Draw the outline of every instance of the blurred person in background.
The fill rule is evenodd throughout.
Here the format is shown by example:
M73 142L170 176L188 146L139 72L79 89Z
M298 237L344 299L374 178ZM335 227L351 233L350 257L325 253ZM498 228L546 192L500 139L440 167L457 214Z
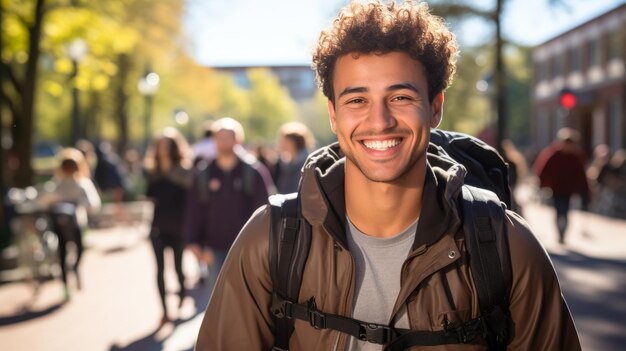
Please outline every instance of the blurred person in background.
M102 193L109 195L114 203L120 205L124 200L125 194L129 186L121 159L112 149L111 144L105 141L101 141L96 147L95 152L97 160L94 172L94 179L96 185Z
M540 187L551 189L552 203L556 212L556 224L559 234L559 243L563 244L565 240L565 234L568 224L568 217L570 206L570 200L573 195L580 195L585 210L589 199L589 189L584 164L584 156L577 144L579 137L579 133L571 128L563 128L558 131L556 140L540 152L534 164L534 168L540 182Z
M528 166L524 156L517 148L511 140L505 139L501 143L502 154L501 154L508 166L509 185L511 189L511 193L514 195L519 184L521 184L526 177L528 172ZM522 215L522 209L520 204L515 200L517 196L512 196L512 210Z
M266 167L272 177L272 180L276 183L275 173L277 168L278 158L276 149L272 147L268 147L264 142L258 142L253 146L252 151L253 154L257 159L260 162Z
M314 146L312 134L304 124L297 122L290 122L283 124L279 130L279 139L278 144L279 160L276 166L274 177L278 192L284 194L297 192L300 179L301 171L309 152Z
M216 154L216 149L215 142L213 136L213 132L211 128L213 122L212 120L208 120L203 123L203 134L200 140L192 145L193 157L193 161L195 165L202 160L211 160L215 158Z
M87 216L99 210L101 203L100 197L94 185L89 177L88 166L83 155L79 150L72 148L66 148L60 152L60 164L56 171L53 179L44 185L44 192L38 197L38 202L47 209L50 215L53 232L57 234L59 242L58 249L60 265L64 287L64 298L69 301L70 295L68 284L66 264L68 244L72 242L76 247L76 257L72 267L76 280L77 288L81 288L79 272L79 266L83 251L82 234L88 223Z
M169 247L173 253L175 270L178 278L179 288L179 308L182 304L186 293L184 284L185 280L182 265L184 246L183 223L186 196L191 183L191 175L190 171L192 163L188 144L182 135L175 128L165 128L162 133L155 138L145 157L144 166L147 185L146 197L154 203L154 213L150 233L150 238L153 248L157 265L157 283L163 311L160 326L170 321L167 310L165 282L164 276L165 266L164 250Z
M615 151L608 161L604 164L599 173L598 178L598 182L602 190L601 195L601 200L598 206L598 211L602 214L617 218L626 219L626 149L620 149Z
M244 140L244 130L239 122L231 118L222 118L211 124L217 152L215 159L197 164L198 170L188 196L185 225L189 246L202 266L206 265L212 269L212 278L217 276L227 252L244 224L253 212L262 205L267 203L267 199L274 185L267 169L250 154L246 154L241 145Z
M599 144L594 147L591 160L586 170L586 173L590 190L590 208L594 211L598 212L599 205L602 203L603 191L604 186L603 186L600 175L602 171L606 166L610 159L611 155L609 146L605 144Z

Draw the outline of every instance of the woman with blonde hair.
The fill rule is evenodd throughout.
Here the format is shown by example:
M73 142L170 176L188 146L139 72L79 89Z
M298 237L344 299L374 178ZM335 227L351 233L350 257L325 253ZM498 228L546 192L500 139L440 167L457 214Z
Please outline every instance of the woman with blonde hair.
M165 248L169 247L173 250L175 268L180 288L179 293L179 306L181 306L185 295L184 278L182 267L182 260L184 245L183 226L183 211L185 206L187 190L191 183L191 157L188 144L182 135L175 128L166 128L154 139L151 147L147 152L144 163L147 186L146 196L154 202L154 212L150 236L155 255L157 266L157 283L160 295L163 311L160 326L170 321L167 313L165 284L164 277L164 254Z

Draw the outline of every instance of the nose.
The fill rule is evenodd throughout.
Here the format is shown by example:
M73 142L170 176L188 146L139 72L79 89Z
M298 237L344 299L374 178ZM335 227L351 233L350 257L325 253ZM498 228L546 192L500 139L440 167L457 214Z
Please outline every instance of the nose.
M393 128L397 125L397 120L392 114L387 104L383 102L373 103L369 114L367 120L367 125L372 129L376 131L384 131Z

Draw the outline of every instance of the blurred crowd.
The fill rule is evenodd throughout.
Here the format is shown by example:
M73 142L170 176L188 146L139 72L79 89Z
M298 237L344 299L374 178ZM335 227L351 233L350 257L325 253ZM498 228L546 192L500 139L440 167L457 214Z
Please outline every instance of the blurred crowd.
M131 221L130 214L125 210L130 202L140 201L152 203L153 213L150 217L149 239L152 245L157 272L155 286L159 292L162 310L161 325L169 322L171 313L167 310L165 280L168 261L165 252L172 250L172 265L177 275L180 306L187 295L186 280L182 265L184 253L192 254L198 263L200 275L197 280L202 284L215 279L228 250L242 226L257 208L266 203L270 194L295 192L298 188L300 171L309 153L315 146L314 136L304 124L297 122L286 123L279 130L275 143L245 145L245 131L237 120L230 117L204 123L201 137L191 144L178 129L169 127L158 132L146 149L143 157L134 149L121 156L115 153L110 143L79 140L74 147L63 148L57 155L58 165L49 181L27 189L14 189L9 193L10 219L16 243L28 258L19 263L34 269L31 278L40 279L39 265L46 263L60 266L63 290L66 301L70 300L74 288L80 289L80 265L83 248L83 237L88 229L108 226ZM35 259L27 242L40 239L44 259ZM113 209L111 217L102 215L102 204L107 204ZM69 284L67 277L72 272L76 284Z
M175 128L167 127L154 137L143 156L134 149L119 157L109 143L81 140L73 147L64 149L58 154L59 162L54 175L48 182L37 187L35 192L10 193L13 204L13 220L13 231L20 232L29 230L40 232L42 239L54 233L55 261L60 267L65 299L70 300L72 289L68 285L68 273L74 273L76 289L80 289L79 265L83 248L82 239L86 229L111 225L100 214L102 203L112 204L114 223L130 220L124 205L130 201L150 201L153 205L149 235L157 271L155 286L159 293L162 311L161 325L169 322L172 314L167 308L165 283L166 251L171 250L179 289L177 293L181 305L187 294L185 273L182 264L184 254L192 254L199 266L199 284L213 281L240 229L256 209L266 203L269 195L277 193L290 193L298 190L301 170L316 141L307 126L298 122L285 123L279 130L275 142L271 144L245 144L245 130L238 121L229 117L204 123L200 138L191 143ZM579 137L576 131L565 128L558 133L556 140L530 161L508 140L501 145L502 155L509 165L510 186L514 189L521 184L532 184L555 208L555 220L560 242L564 243L571 198L579 198L582 209L608 216L626 218L626 150L619 150L612 153L606 145L598 145L589 161L578 146ZM45 217L47 225L38 227L37 221ZM524 214L520 204L514 203L514 210ZM24 205L28 199L35 205L25 209Z

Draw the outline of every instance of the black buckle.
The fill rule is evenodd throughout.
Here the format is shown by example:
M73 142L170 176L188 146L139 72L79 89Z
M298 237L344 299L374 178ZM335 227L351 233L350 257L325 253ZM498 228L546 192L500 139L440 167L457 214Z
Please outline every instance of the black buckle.
M274 293L273 298L271 311L274 316L281 319L285 318L292 319L292 310L293 302L280 298Z
M325 314L320 311L316 308L315 300L312 298L307 301L307 306L309 318L310 325L317 329L326 329L326 318Z
M359 337L357 337L361 340L384 345L390 343L392 334L391 330L388 326L375 324L371 323L360 323Z
M476 340L476 336L481 333L482 325L482 319L479 317L469 321L460 326L456 327L448 323L444 323L444 330L446 334L455 333L461 343L466 344L471 343Z

